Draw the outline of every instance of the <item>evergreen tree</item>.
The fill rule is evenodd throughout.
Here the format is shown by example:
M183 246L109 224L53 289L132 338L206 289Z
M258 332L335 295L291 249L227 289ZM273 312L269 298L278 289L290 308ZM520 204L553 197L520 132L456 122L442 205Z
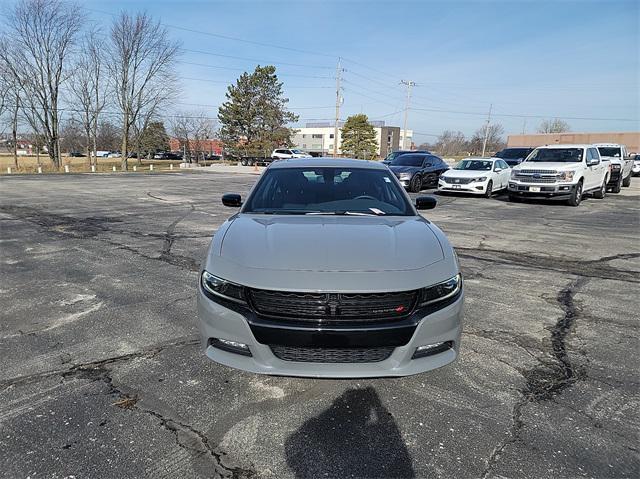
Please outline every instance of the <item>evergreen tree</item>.
M377 144L375 131L373 127L368 121L367 115L363 114L357 114L347 118L345 123L341 130L341 150L343 154L360 159L371 159L376 156L378 146Z
M280 146L290 146L292 131L287 124L298 120L298 116L290 112L285 108L289 98L283 98L282 83L278 81L275 66L257 66L253 73L243 73L234 85L230 85L226 94L227 101L219 108L218 117L221 126L219 135L227 147L234 153L249 156L270 156L272 150Z

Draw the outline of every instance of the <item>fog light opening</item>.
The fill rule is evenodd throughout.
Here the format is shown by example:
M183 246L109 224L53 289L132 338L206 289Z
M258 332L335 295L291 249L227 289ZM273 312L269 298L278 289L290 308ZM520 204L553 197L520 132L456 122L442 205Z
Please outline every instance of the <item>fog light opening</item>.
M247 356L252 356L249 346L243 343L235 341L223 339L214 338L210 338L208 342L210 346L224 351L242 355Z
M453 341L448 341L444 342L440 342L428 345L424 345L417 347L412 357L414 359L430 356L441 353L447 351L453 347Z

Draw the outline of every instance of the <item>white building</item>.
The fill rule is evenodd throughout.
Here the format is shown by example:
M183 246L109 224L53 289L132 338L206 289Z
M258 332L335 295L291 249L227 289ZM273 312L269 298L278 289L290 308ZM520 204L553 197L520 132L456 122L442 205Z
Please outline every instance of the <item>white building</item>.
M312 153L328 156L333 154L335 139L334 137L335 133L334 124L329 122L321 123L307 123L305 127L296 128L297 133L293 136L292 141L296 148ZM412 144L413 130L407 130L407 143L403 148L402 141L404 131L397 127L389 126L385 126L384 122L380 122L372 121L371 123L376 134L377 147L377 155L382 158L386 157L388 153L399 149L410 149ZM338 154L342 154L341 147L341 128L344 122L339 122L337 144L338 150Z

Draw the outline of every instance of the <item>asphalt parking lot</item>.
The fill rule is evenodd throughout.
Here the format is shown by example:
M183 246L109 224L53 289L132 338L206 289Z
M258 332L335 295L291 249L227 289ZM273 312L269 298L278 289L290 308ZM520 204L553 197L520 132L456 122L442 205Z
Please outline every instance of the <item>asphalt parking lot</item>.
M458 251L466 282L466 320L460 359L454 364L426 374L397 379L353 380L319 380L261 376L237 371L209 362L198 348L195 312L197 269L213 232L234 210L221 206L220 195L230 191L246 193L257 177L249 174L219 173L19 176L0 178L1 321L0 326L0 476L10 478L128 478L219 477L242 478L455 477L618 478L639 476L640 266L640 177L618 195L610 194L603 200L587 199L577 208L547 202L509 203L504 194L491 198L440 196L438 207L425 215L443 229Z

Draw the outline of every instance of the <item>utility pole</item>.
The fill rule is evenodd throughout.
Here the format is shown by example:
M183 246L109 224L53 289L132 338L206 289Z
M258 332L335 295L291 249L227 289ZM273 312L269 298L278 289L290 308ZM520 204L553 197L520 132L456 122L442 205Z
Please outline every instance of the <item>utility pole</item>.
M527 122L526 117L523 122L522 135L525 135L526 131L526 126Z
M401 145L401 149L406 149L407 126L409 105L410 103L411 93L412 87L416 86L416 82L410 81L401 80L400 83L407 86L407 94L404 115L403 138L403 144Z
M487 143L489 134L490 119L491 119L492 104L491 103L489 110L485 128L485 134L483 143L482 154L481 156L483 157L485 156L486 148Z
M342 69L341 64L341 59L339 56L338 60L336 72L336 101L335 116L334 133L333 154L333 158L337 157L338 145L339 124L340 114L341 96L340 92L341 88L341 75L344 70Z

